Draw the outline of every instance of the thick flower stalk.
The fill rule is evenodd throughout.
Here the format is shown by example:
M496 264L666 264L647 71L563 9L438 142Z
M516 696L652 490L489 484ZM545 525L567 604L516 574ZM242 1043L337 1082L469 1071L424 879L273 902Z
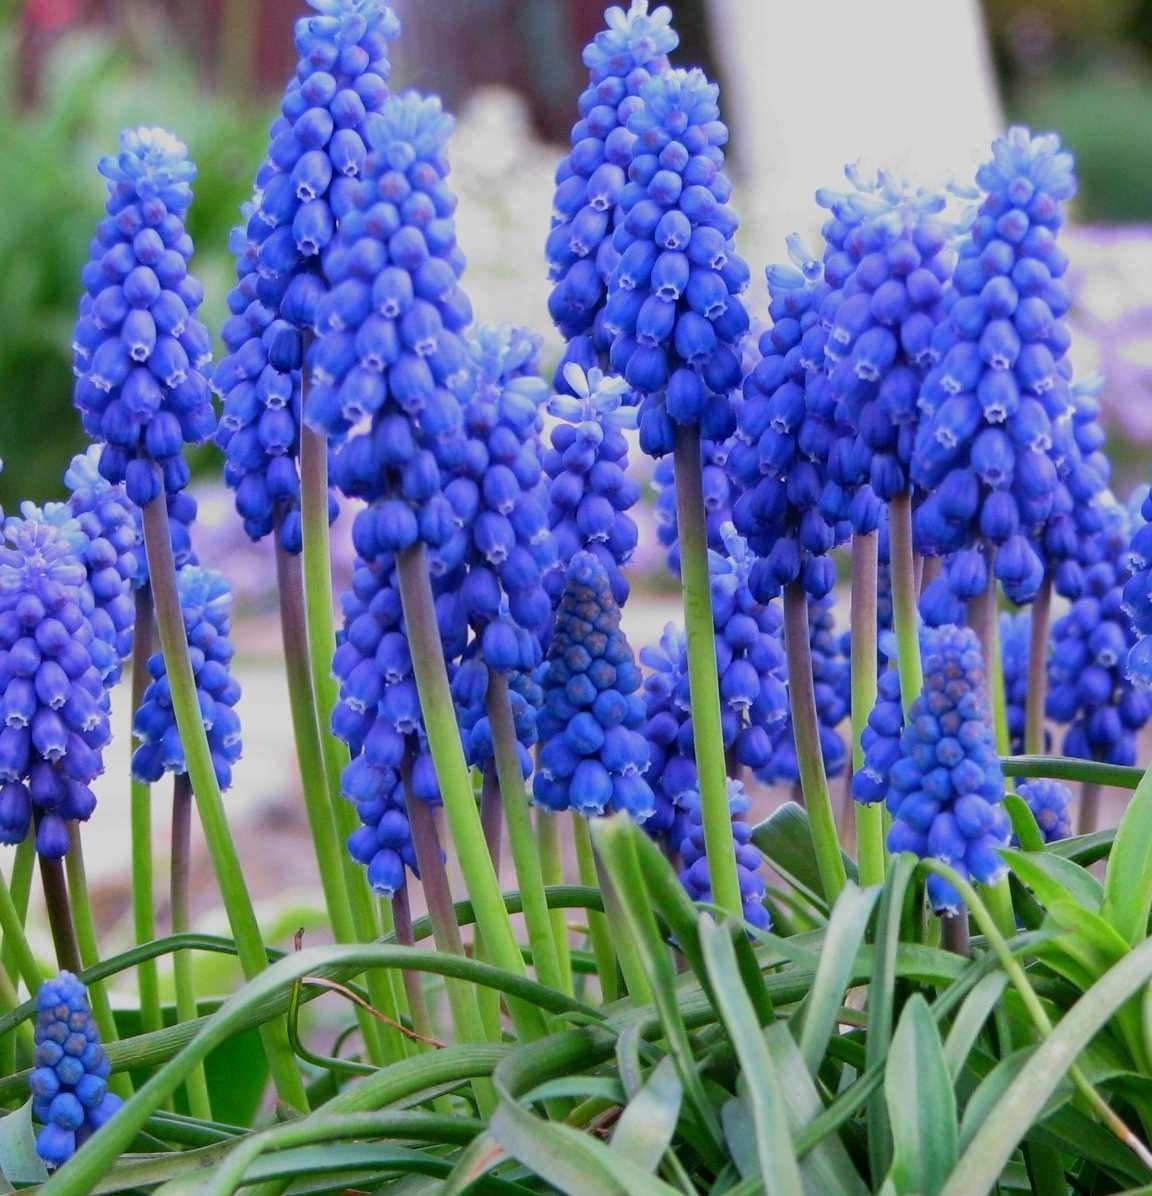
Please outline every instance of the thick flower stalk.
M43 1126L36 1136L36 1152L46 1165L53 1168L63 1165L84 1141L103 1126L121 1106L120 1098L108 1090L109 1062L102 1047L83 984L67 971L44 983L36 994L35 1059L29 1078L33 1118Z
M568 565L563 596L557 614L543 679L544 700L539 716L540 751L533 792L537 803L553 811L572 810L585 817L623 811L642 824L655 811L655 799L646 775L649 767L649 746L642 732L645 716L641 674L620 624L620 613L605 569L593 554L581 551Z
M0 843L19 844L34 829L36 848L42 857L59 860L69 849L69 822L87 821L97 804L90 785L103 770L102 752L110 738L107 692L97 661L99 645L92 624L93 602L82 555L87 541L75 520L57 524L36 515L7 520L0 554L0 704L4 725L0 735Z
M1038 779L1019 783L1016 788L1018 795L1024 800L1034 817L1045 842L1050 843L1069 837L1072 833L1070 813L1072 800L1071 790L1062 782L1046 779Z
M1071 159L1054 135L1034 137L1018 126L993 144L993 158L979 169L976 180L985 196L970 233L960 246L949 316L933 340L941 361L926 377L920 396L922 415L913 454L912 477L927 493L915 516L918 542L931 553L963 552L969 558L961 571L972 597L989 586L988 566L1014 602L1031 601L1044 579L1044 564L1031 538L1052 514L1062 461L1073 451L1067 327L1063 320L1071 300L1063 279L1068 260L1056 242L1066 203L1076 191Z
M313 327L317 302L326 289L322 265L343 216L355 206L356 189L367 158L366 127L389 97L389 42L399 35L399 21L384 0L339 0L334 4L309 0L319 14L298 19L294 36L299 60L270 131L268 156L256 177L254 199L245 209L246 225L233 231L232 246L237 263L237 285L229 296L230 316L221 331L228 353L214 372L213 384L225 402L216 439L226 456L225 474L247 534L258 540L276 531L283 549L296 555L302 548L300 473L301 383L306 337Z
M1011 827L1003 806L1004 780L994 742L979 643L973 630L949 625L922 632L924 684L899 735L898 752L892 754L891 733L895 712L890 701L874 712L870 727L876 735L866 749L865 778L853 787L858 801L884 799L893 821L888 840L889 849L944 860L962 876L987 885L996 885L1007 873L997 848L1007 845ZM958 914L961 904L957 893L942 879L933 875L928 882L929 897L938 913Z
M723 526L733 521L732 509L735 498L733 484L726 468L730 442L703 441L701 445L702 473L702 486L708 546L710 550L723 553L724 549ZM678 502L674 480L673 462L668 458L661 458L656 464L653 473L653 484L656 490L655 511L659 541L667 549L667 566L675 577L680 574L680 555L677 507Z
M231 787L232 767L242 752L241 727L235 707L240 697L240 687L229 669L235 651L230 638L232 593L224 577L214 570L190 565L178 570L177 584L202 723L206 731L216 778L221 791ZM185 752L173 708L164 655L158 651L149 660L148 668L153 679L134 718L133 730L141 742L133 754L132 767L135 778L153 784L167 772L178 776L187 772Z
M589 82L578 102L579 119L572 128L569 151L557 168L552 224L546 247L552 283L548 309L567 346L555 384L563 386L564 366L572 361L585 370L605 365L613 334L602 325L609 280L619 258L612 241L621 197L627 184L635 136L627 125L641 104L640 94L648 79L669 69L668 57L680 40L671 26L671 10L663 5L650 12L648 0L633 0L629 8L611 7L605 12L606 26L583 51L583 60L589 71Z
M188 272L193 246L184 226L195 170L181 141L162 129L144 128L122 132L119 155L102 158L98 168L108 181L107 215L98 228L82 278L85 292L74 334L75 402L89 436L103 444L99 470L109 482L125 482L129 498L143 508L162 492L177 493L187 485L189 474L182 448L204 442L214 434L216 421L205 371L211 358L211 336L194 315L203 298L202 285Z
M586 370L572 362L561 371L566 392L552 395L547 411L559 421L550 433L550 444L541 456L548 479L548 519L559 559L569 561L579 550L595 554L607 572L617 603L624 604L630 590L623 571L638 542L639 532L630 512L640 498L640 485L628 475L628 443L623 431L637 426L637 411L628 405L629 387L621 378L604 374L597 366ZM544 578L554 603L559 602L563 586L563 573L554 570Z

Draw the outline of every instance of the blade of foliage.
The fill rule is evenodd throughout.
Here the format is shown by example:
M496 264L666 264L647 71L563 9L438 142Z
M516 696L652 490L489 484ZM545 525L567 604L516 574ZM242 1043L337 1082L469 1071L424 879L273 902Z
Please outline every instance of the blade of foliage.
M957 1110L951 1078L936 1023L923 996L917 993L906 1002L892 1041L885 1081L885 1092L893 1142L893 1158L889 1176L897 1192L925 1196L935 1196L947 1178L957 1157Z
M734 1163L741 1177L748 1180L756 1179L760 1173L755 1120L746 1099L737 1097L725 1103L722 1110L722 1121L727 1145Z
M841 1002L872 912L881 891L879 887L862 890L849 882L833 907L828 923L812 990L793 1020L800 1025L799 1048L811 1074L816 1075L823 1061L826 1046L834 1031Z
M679 949L700 981L706 984L706 970L703 965L697 925L698 913L669 861L654 841L646 834L634 836L633 845L637 861L645 884L651 896L653 909L668 928Z
M0 1178L9 1182L13 1187L42 1182L49 1176L47 1170L36 1151L35 1140L36 1136L32 1123L31 1099L14 1111L0 1119Z
M1115 839L1116 828L1109 828L1088 834L1054 842L1046 847L1048 854L1071 860L1085 867L1108 857Z
M1073 899L1087 910L1095 912L1100 910L1103 899L1103 889L1098 880L1086 869L1068 859L1045 853L1035 853L1006 848L1000 852L1010 868L1023 883L1032 890L1042 905L1047 906L1059 900Z
M1024 851L1031 853L1044 851L1045 843L1034 816L1026 802L1016 794L1010 793L1005 796L1004 807L1010 818L1014 835Z
M1091 783L1131 790L1137 789L1145 771L1137 767L1118 765L1069 757L1039 756L1022 755L1001 758L1004 775L1023 778L1043 778Z
M642 1088L625 1107L611 1139L612 1149L646 1171L656 1171L673 1140L683 1099L683 1089L671 1058L665 1057L655 1068Z
M948 1032L944 1046L945 1061L953 1081L958 1077L985 1023L1000 1000L1008 982L1008 977L1002 972L993 972L983 977L964 1001Z
M1134 945L1146 937L1150 910L1152 906L1152 869L1147 866L1152 857L1152 769L1144 777L1127 806L1117 829L1105 876L1103 915L1127 942Z
M799 804L788 801L752 830L752 840L779 873L823 911L827 911L828 905L818 867L808 814ZM856 864L844 856L845 868L849 879L857 880Z

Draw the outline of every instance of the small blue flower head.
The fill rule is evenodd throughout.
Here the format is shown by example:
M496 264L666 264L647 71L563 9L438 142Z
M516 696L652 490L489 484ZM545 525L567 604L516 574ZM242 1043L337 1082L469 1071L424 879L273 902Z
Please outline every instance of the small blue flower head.
M205 442L215 431L216 421L205 371L211 359L211 336L194 315L203 298L203 288L187 269L194 249L184 225L195 170L182 143L164 130L145 128L122 133L120 155L102 159L99 168L108 181L107 217L99 224L82 277L84 290L73 339L75 384L74 399L88 435L103 445L99 469L110 483L126 482L130 499L143 507L161 492L152 464L161 466L164 490L177 493L187 485L189 474L182 447Z
M555 542L548 526L540 448L541 406L550 390L535 371L540 339L523 329L507 327L473 329L464 338L472 361L473 384L463 406L465 447L457 463L443 474L443 494L451 520L450 536L428 554L445 644L463 646L461 639L471 629L485 664L499 672L532 671L542 660L542 641L551 620L552 604L545 587L545 578L558 564Z
M1046 844L1069 837L1072 833L1070 817L1072 794L1068 786L1058 781L1043 779L1038 779L1020 783L1017 787L1017 793L1026 803L1033 815Z
M571 148L557 169L551 233L546 248L553 285L548 310L569 346L560 367L569 362L603 364L612 339L601 323L609 278L619 257L612 243L620 195L627 182L634 138L627 121L640 105L639 92L651 76L668 69L667 55L676 47L679 38L671 26L671 10L662 6L649 14L647 0L634 0L630 9L610 7L605 15L608 28L598 33L583 55L591 80L579 99L579 117L571 132ZM563 383L558 371L557 387Z
M894 667L881 668L878 678L876 703L870 713L861 737L864 758L862 767L853 773L851 780L851 793L854 800L863 804L870 804L887 798L889 773L901 755L901 736L904 726L904 720L898 670ZM889 633L881 638L880 647L888 655L895 655L893 636Z
M95 638L91 617L93 602L82 555L87 541L75 519L55 521L30 505L23 516L7 519L0 554L0 744L0 842L14 845L23 841L35 824L36 847L41 856L61 858L68 849L68 822L88 820L96 806L90 785L103 770L102 751L110 739L107 694L98 660L106 661L108 648Z
M233 596L224 576L212 569L187 565L177 573L178 589L201 715L207 734L217 780L222 790L231 787L232 767L241 754L241 727L235 708L241 694L239 683L231 676L230 665L235 650L229 637ZM135 735L141 740L132 757L133 774L142 781L156 782L167 772L178 775L186 772L185 756L173 708L163 654L158 652L149 659L148 668L152 679L132 725Z
M1010 824L1003 807L1004 781L989 720L983 663L976 634L969 628L949 626L925 629L922 635L924 687L910 709L909 720L900 735L899 754L887 774L886 805L894 820L888 838L889 849L943 860L962 876L987 885L1000 880L1006 869L998 850L1009 842ZM960 907L959 897L949 884L931 876L928 883L929 896L937 912L955 913Z
M457 718L468 762L471 766L482 769L494 769L495 758L491 727L486 708L490 676L489 667L474 655L460 664L452 677L452 691L456 705ZM538 741L538 713L544 703L541 682L548 666L543 663L533 672L514 672L509 675L508 697L512 711L521 772L526 781L531 775L534 767L529 749Z
M847 538L852 526L842 516L842 502L830 482L827 462L838 433L824 401L816 402L815 389L827 386L822 372L826 334L820 319L820 306L829 292L820 262L807 254L797 237L788 241L792 264L768 268L771 327L760 339L761 359L745 379L737 431L729 446L727 465L740 494L733 508L734 523L759 558L749 580L757 599L767 602L791 583L799 580L812 599L828 596L835 583L835 569L828 552Z
M645 775L649 765L649 746L641 732L645 720L641 673L620 626L620 612L602 563L590 552L578 552L568 566L563 596L557 614L543 681L544 701L539 716L540 748L534 786L535 802L554 811L572 809L585 817L623 810L641 824L655 812L655 797Z
M551 429L550 445L541 456L548 483L548 520L560 561L570 561L580 550L595 554L608 575L615 601L622 606L630 591L622 569L631 558L640 534L630 512L640 498L640 485L628 474L628 442L622 430L636 425L636 408L624 404L630 391L622 378L570 363L562 370L568 393L553 394L547 409L559 422ZM560 602L564 579L561 571L546 575L545 582L554 605Z
M1026 609L1015 613L1004 611L999 614L999 633L1006 707L1006 715L1012 754L1023 752L1028 686L1028 673L1032 619L1031 612Z
M718 89L699 71L669 71L652 77L641 89L642 104L628 117L628 130L634 135L629 180L619 196L621 218L612 239L620 258L609 280L609 298L602 316L602 327L611 337L610 363L642 397L640 430L642 449L657 458L671 451L677 426L699 428L702 437L721 441L735 429L732 398L741 380L740 345L751 324L741 296L749 279L748 267L735 252L732 238L739 223L729 203L731 184L724 172L723 146L729 135L717 108Z
M732 820L733 842L744 917L749 925L766 931L771 925L771 918L763 903L766 887L762 871L763 857L751 840L751 828L746 817L751 805L743 786L739 781L728 780L728 802ZM684 833L677 849L681 866L680 879L692 901L709 903L713 900L710 874L706 852L699 792L694 792L685 803Z
M979 541L995 546L995 575L1015 602L1031 601L1044 577L1044 564L1034 543L1053 511L1061 474L1074 450L1067 352L1070 338L1064 318L1071 301L1064 277L1068 259L1057 243L1065 203L1075 191L1071 159L1054 135L1035 137L1019 126L993 144L993 159L980 168L976 179L985 196L969 234L960 247L948 317L932 338L939 361L926 376L919 396L921 414L912 460L912 479L928 493L916 514L916 536L924 551L939 554L957 551Z
M29 1075L33 1118L43 1126L36 1138L36 1153L49 1168L64 1164L82 1144L121 1108L121 1099L107 1089L110 1065L102 1047L83 984L67 970L42 984L36 995L35 1049L34 1066Z
M1129 505L1133 532L1123 564L1130 574L1122 589L1122 606L1130 620L1135 639L1129 651L1126 663L1126 673L1133 685L1145 689L1152 689L1152 491L1145 485L1134 494Z

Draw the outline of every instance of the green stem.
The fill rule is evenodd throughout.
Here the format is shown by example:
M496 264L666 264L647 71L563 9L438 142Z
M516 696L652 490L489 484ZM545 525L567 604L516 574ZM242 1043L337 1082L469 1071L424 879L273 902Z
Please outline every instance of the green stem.
M560 816L541 807L537 807L535 825L544 882L548 888L564 884L564 865L560 832ZM563 991L571 995L573 991L573 978L571 956L566 916L563 909L550 910L553 932L561 973Z
M1145 774L1145 769L1133 766L1115 765L1094 761L1052 756L1011 756L1002 758L1002 764L1005 774L1012 777L1034 777L1096 783L1132 791L1138 788Z
M652 1003L653 993L639 953L636 946L634 929L628 920L620 898L600 858L597 854L595 859L598 882L603 897L606 922L625 983L627 994L635 1006L644 1006Z
M1006 938L1012 937L1017 931L1016 921L1008 878L1004 876L995 885L978 885L978 891L984 896L987 907L1001 934Z
M507 676L490 669L486 705L491 731L498 779L511 853L523 904L524 916L537 979L547 987L564 990L564 983L547 902L542 868L532 823L529 801L521 771L516 733Z
M347 943L357 941L348 891L344 882L343 852L337 836L334 812L324 761L308 653L304 592L299 558L285 551L277 538L275 551L281 628L290 709L306 813L333 936L336 942ZM397 1033L382 1034L380 1023L364 1010L357 1008L356 1014L369 1058L378 1065L404 1057ZM381 1008L392 995L383 989L388 978L379 973L368 978L372 1003Z
M893 618L897 644L897 663L900 681L902 706L906 715L923 687L919 639L919 619L913 545L911 496L902 493L890 501L889 508L890 573L892 592Z
M728 914L742 917L742 903L734 852L728 796L709 570L699 429L681 425L676 432L674 459L683 602L695 755L706 853L714 903Z
M20 940L23 940L23 930L26 920L36 860L34 837L30 834L17 846L8 883L4 888L4 894L8 899L14 924L20 928ZM21 971L17 960L18 940L6 934L0 946L0 969L14 979Z
M1046 576L1032 604L1029 650L1028 681L1026 696L1024 750L1028 754L1038 754L1044 750L1044 734L1046 699L1048 684L1047 663L1048 635L1051 612L1052 590L1051 577Z
M143 531L155 605L157 623L176 720L199 815L244 975L251 980L268 966L264 945L226 816L199 707L176 580L165 494L161 493L143 509ZM275 1086L282 1102L300 1109L307 1109L307 1098L291 1049L283 1017L262 1027L261 1032Z
M3 1074L11 1075L16 1067L16 1047L19 1046L20 1053L25 1063L30 1063L34 1052L34 1042L31 1021L22 1021L15 1027L15 1032L0 1038L0 1064L5 1069ZM14 1011L21 1003L19 995L13 982L5 971L0 968L0 1013L8 1014Z
M62 860L39 856L39 865L48 919L59 969L77 974L83 970L77 936L70 903Z
M5 967L5 973L13 978L17 975L22 979L30 997L34 997L43 979L39 966L26 938L23 920L16 905L9 885L0 874L0 930L3 934L5 956L12 958L11 972Z
M130 812L133 926L136 944L148 943L155 938L154 867L152 832L151 785L132 777L130 783ZM133 717L142 704L145 691L151 679L146 665L153 651L154 629L151 593L149 586L143 586L135 591L135 619L132 656L131 703ZM162 1018L157 964L154 959L140 963L137 976L142 1031L147 1032L161 1028Z
M864 766L864 753L861 739L877 696L877 596L878 532L865 535L855 534L852 541L851 634L851 707L853 772L859 772ZM860 885L883 884L886 865L883 804L878 802L868 804L852 802L855 819Z
M180 773L173 777L171 841L170 892L170 917L172 934L181 934L188 931L190 923L192 792L187 773ZM192 953L178 950L172 958L177 1017L182 1024L192 1021L199 1015L196 995ZM202 1120L212 1120L211 1100L203 1066L197 1066L189 1073L185 1085L189 1109L192 1116Z
M97 937L93 918L91 900L86 874L79 823L69 822L69 850L65 860L69 897L83 969L94 967L100 963ZM88 996L94 1019L100 1031L102 1042L106 1044L118 1040L115 1020L105 984L101 980L87 984ZM126 1075L114 1077L110 1084L116 1094L125 1099L133 1093L130 1078Z
M395 560L406 626L425 729L440 788L453 843L466 888L477 915L477 927L492 963L514 974L525 975L525 965L504 904L494 866L485 846L483 832L459 733L437 622L426 552L422 543L404 550ZM509 1011L522 1037L532 1039L545 1033L545 1022L539 1010L515 999L508 1001Z
M785 587L783 599L784 611L783 615L789 698L798 768L805 807L808 813L814 849L825 898L833 905L848 880L838 837L820 741L809 630L807 594L801 582L795 581ZM728 851L734 859L730 825Z
M602 1002L607 1005L614 1002L620 997L619 976L616 954L607 920L603 913L588 911L588 934L595 960L600 983ZM580 882L586 886L599 889L600 882L587 819L577 815L572 820L574 842Z

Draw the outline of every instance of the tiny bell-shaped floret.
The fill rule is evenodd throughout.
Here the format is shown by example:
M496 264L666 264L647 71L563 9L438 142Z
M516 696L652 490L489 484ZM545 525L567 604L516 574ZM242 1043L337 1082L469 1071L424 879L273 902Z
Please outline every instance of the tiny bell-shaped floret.
M121 1106L120 1098L108 1090L109 1062L102 1047L84 987L74 975L66 971L42 984L36 995L35 1048L34 1065L29 1075L33 1117L42 1127L36 1137L36 1153L49 1168L61 1167L92 1134L101 1128Z

